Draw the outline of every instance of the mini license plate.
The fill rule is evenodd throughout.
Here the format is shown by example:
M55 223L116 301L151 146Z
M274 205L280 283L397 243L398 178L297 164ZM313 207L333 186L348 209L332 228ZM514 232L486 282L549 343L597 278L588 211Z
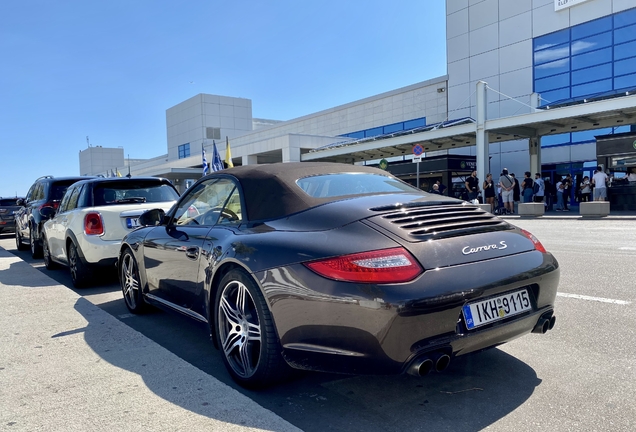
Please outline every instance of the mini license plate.
M140 226L138 222L138 218L126 218L126 224L128 228L133 229L131 228L136 228Z
M526 289L521 290L509 293L478 302L465 305L462 309L467 328L471 329L503 319L532 309L531 303Z

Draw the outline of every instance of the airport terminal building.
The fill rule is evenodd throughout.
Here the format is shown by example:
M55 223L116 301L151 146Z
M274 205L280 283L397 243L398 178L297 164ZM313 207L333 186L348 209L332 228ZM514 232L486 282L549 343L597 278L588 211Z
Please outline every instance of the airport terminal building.
M505 166L520 177L524 171L540 172L551 179L570 173L576 178L591 174L598 162L595 137L636 132L636 17L636 0L446 0L447 75L425 81L288 121L253 119L251 100L200 93L166 111L167 153L152 159L128 164L121 148L118 169L136 175L152 175L170 178L182 188L201 176L201 149L205 149L209 163L214 140L223 160L228 139L234 165L316 160L381 165L413 184L417 180L423 189L438 178L447 184L477 168L480 180L490 171L496 178ZM80 174L108 174L93 167L104 167L92 160L101 157L94 147L80 152ZM618 174L636 165L636 146L632 156L621 157L606 168ZM418 180L412 159L414 146L419 144L425 149Z

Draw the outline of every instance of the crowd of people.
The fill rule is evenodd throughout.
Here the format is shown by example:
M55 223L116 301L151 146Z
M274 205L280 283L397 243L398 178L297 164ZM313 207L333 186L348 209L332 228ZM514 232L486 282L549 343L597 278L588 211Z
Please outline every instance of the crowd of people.
M466 194L469 201L481 201L482 192L486 203L491 205L491 213L500 214L515 214L515 203L541 203L550 208L556 202L555 211L570 211L569 204L573 197L572 190L576 190L576 200L580 202L586 202L592 199L596 201L605 201L607 197L607 187L610 179L599 165L591 179L587 176L583 177L579 185L575 185L572 177L569 173L557 180L556 185L552 185L548 178L543 179L540 173L535 173L533 177L531 171L526 171L520 184L514 173L509 173L508 169L504 168L496 183L491 173L487 174L484 182L480 184L477 171L473 171L465 181ZM432 193L440 193L436 191Z

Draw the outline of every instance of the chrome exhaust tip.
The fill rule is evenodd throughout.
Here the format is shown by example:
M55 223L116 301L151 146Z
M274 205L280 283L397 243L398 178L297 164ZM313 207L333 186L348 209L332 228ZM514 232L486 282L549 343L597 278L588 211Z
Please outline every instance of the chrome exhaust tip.
M445 370L449 365L451 359L449 355L441 353L437 358L435 362L435 368L437 372L441 372Z
M431 372L434 366L433 360L429 358L422 358L422 359L415 361L408 370L407 373L411 375L421 377L426 375Z

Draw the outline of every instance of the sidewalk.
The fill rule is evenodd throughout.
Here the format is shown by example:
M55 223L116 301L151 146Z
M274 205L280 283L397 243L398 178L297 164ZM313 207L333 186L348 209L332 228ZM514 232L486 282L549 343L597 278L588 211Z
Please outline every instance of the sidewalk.
M0 247L0 406L0 430L15 431L222 431L299 431L295 427L245 396L191 365L21 260Z

